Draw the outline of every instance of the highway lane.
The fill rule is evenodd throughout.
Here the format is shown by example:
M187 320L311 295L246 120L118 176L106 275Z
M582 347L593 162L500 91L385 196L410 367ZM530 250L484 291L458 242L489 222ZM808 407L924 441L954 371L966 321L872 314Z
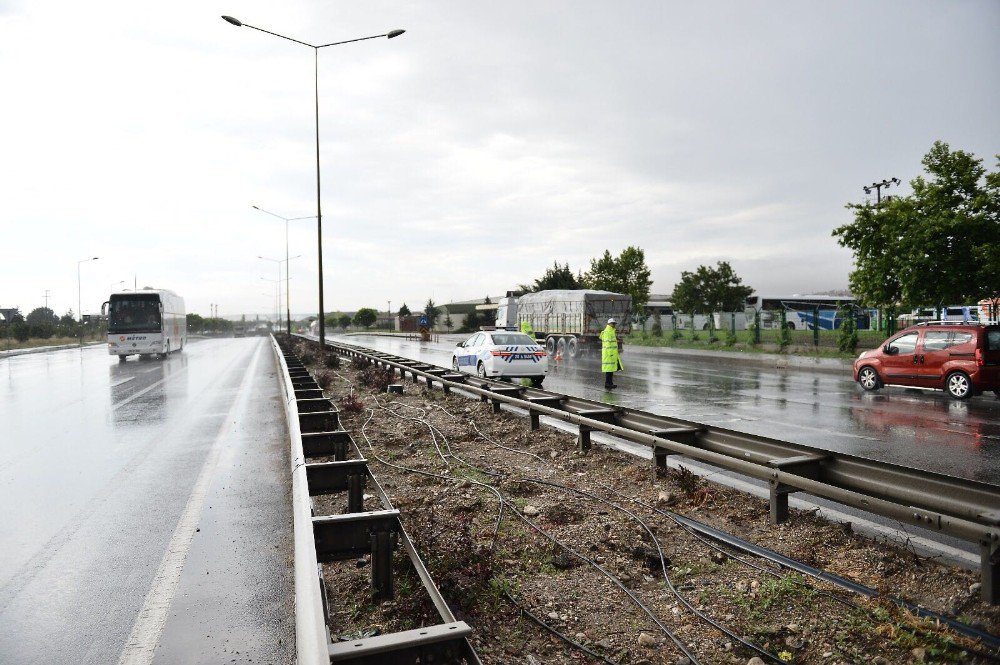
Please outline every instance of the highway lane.
M544 382L546 389L821 448L1000 485L1000 401L991 394L956 403L938 392L889 388L873 394L863 394L848 373L768 368L744 364L658 354L651 350L626 347L622 358L627 371L616 376L617 390L605 392L598 362L594 357L554 368ZM425 343L398 338L354 335L337 339L448 367L454 346L467 335L443 335L439 341Z
M101 347L13 357L0 362L0 498L5 509L0 514L0 663L227 662L290 662L294 656L287 437L272 353L264 338L195 341L166 360L130 361L122 366Z

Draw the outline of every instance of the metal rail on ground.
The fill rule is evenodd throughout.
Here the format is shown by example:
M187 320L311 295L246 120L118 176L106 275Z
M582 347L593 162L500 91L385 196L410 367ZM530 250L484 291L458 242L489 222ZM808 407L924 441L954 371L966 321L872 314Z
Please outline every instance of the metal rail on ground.
M322 390L302 363L272 336L272 346L281 370L279 380L282 387L291 448L294 545L296 660L299 665L323 665L333 662L360 665L387 665L397 663L449 663L482 664L468 640L472 630L464 621L456 621L416 551L399 516L361 456L349 459L350 451L358 451L349 432L341 429L337 408L322 396ZM353 640L332 642L321 563L371 554L372 586L379 597L393 597L392 552L401 543L425 590L442 619L440 624ZM312 497L347 492L347 513L332 515L313 515ZM364 491L371 482L384 510L365 511ZM310 458L334 456L333 462L309 462Z
M542 390L456 373L452 370L354 345L326 342L343 355L363 358L399 372L401 377L423 378L429 386L438 382L446 392L458 388L492 403L495 412L504 404L528 411L531 429L537 429L541 415L576 424L579 428L578 447L589 449L591 431L600 431L652 448L655 465L665 466L668 455L681 455L768 482L770 489L770 516L773 524L788 519L788 494L801 491L871 513L978 544L981 555L982 596L987 603L1000 604L1000 486L902 466L632 409Z

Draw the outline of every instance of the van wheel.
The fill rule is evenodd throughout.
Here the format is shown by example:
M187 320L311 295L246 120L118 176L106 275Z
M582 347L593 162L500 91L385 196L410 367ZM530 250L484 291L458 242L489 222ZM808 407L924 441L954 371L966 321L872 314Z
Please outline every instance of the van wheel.
M879 378L877 372L871 367L865 366L859 372L858 382L865 391L873 391L878 389L881 387Z
M956 371L948 375L946 379L946 390L950 397L957 400L963 400L969 398L972 393L972 387L970 378L963 372Z

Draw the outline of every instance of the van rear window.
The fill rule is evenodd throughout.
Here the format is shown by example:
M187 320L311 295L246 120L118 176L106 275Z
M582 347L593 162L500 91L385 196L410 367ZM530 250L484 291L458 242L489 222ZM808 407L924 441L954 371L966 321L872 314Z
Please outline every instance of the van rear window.
M1000 329L987 329L987 341L986 348L990 351L1000 351Z

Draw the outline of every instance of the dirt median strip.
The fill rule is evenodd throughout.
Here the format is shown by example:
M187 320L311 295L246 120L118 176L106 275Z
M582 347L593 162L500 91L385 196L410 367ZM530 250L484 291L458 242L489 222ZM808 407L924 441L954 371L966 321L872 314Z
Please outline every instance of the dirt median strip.
M872 542L843 527L801 513L781 526L769 525L767 502L708 482L680 469L657 474L632 456L600 447L579 455L573 436L554 429L528 430L527 421L507 413L493 414L488 404L406 383L402 395L387 395L362 383L363 362L345 363L325 385L326 394L340 407L343 427L351 432L389 496L456 617L474 627L473 643L485 663L522 662L528 654L544 663L603 662L567 642L573 641L612 663L678 663L690 652L696 662L745 663L758 653L733 636L785 662L911 662L915 659L975 662L977 645L879 599L841 598L842 591L757 560L755 567L696 538L675 523L635 502L625 508L624 496L650 506L664 507L807 563L944 613L957 614L995 634L1000 626L1000 611L978 600L976 574L917 557L904 550ZM331 603L330 628L336 639L405 629L429 620L427 604L404 593L411 587L401 566L396 600L364 603L367 560L324 565L327 592L347 594ZM525 617L522 608L549 625L562 639ZM500 502L494 492L499 492L507 511L497 529Z

